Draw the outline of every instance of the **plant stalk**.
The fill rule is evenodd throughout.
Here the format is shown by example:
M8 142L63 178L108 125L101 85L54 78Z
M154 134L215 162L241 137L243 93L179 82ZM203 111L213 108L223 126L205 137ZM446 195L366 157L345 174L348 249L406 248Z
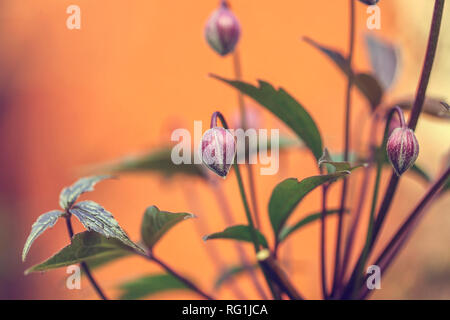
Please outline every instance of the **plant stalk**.
M354 50L355 36L355 0L349 0L350 14L349 40L348 63L350 70L348 77L346 96L345 126L344 143L344 161L348 161L350 146L350 130L351 108L351 92L353 85L353 78L352 63ZM340 206L337 230L336 243L334 272L331 296L334 296L335 292L339 289L341 279L339 279L341 264L340 266L341 247L341 243L345 206L347 195L348 179L344 179L342 183L341 199Z
M83 271L86 275L89 281L96 292L102 300L108 300L107 296L106 296L101 288L93 276L88 266L85 262L81 262L80 265ZM66 224L69 236L71 242L74 235L73 229L71 221L71 215L68 211L66 218Z

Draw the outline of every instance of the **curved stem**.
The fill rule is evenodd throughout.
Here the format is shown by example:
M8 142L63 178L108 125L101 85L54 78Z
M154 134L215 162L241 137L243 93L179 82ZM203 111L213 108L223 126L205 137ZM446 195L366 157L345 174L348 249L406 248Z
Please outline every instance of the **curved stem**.
M213 190L213 194L216 198L216 200L222 212L223 217L227 225L234 225L231 209L227 200L225 196L224 192L219 184L213 181L209 181L209 184ZM254 269L249 270L250 279L262 299L267 300L268 298L257 277ZM251 265L251 264L247 256L240 243L235 242L235 247L238 254L240 260L243 265Z
M91 273L89 268L87 264L85 262L81 262L80 265L94 289L97 293L101 299L105 300L109 300L108 299L99 285ZM66 218L66 225L71 242L74 235L73 229L71 221L71 215L69 212Z
M258 203L257 198L255 181L253 169L249 162L246 160L245 164L248 175L249 188L249 192L255 221L256 228L260 229L260 219ZM247 129L247 116L246 111L243 94L238 90L238 102L240 113L241 122L241 126L245 133ZM235 78L235 80L242 81L242 72L241 67L240 56L238 50L236 49L233 54L233 63Z
M145 257L149 260L154 262L160 266L170 274L177 278L193 291L194 291L204 298L208 300L214 300L214 298L206 293L191 281L180 274L168 265L156 257L152 254L150 255L152 256L143 256Z
M351 108L351 92L353 84L353 78L352 63L354 50L355 34L355 0L349 0L350 14L350 22L349 35L350 39L349 43L348 64L350 70L348 78L346 97L345 125L344 146L344 161L348 161L350 145L350 130ZM348 183L348 179L344 179L342 185L341 200L340 204L339 217L337 229L334 272L332 293L330 294L333 296L340 286L340 281L339 277L341 265L340 266L341 244L342 230L343 226L345 202L346 202Z

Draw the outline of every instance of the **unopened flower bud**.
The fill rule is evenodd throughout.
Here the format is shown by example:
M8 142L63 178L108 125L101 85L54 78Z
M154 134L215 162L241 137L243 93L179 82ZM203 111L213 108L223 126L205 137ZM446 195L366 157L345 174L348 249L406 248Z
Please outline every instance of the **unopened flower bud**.
M375 5L380 1L378 0L360 0L360 2L361 2L368 5Z
M225 1L221 4L220 8L214 11L208 20L205 29L205 36L208 43L214 50L222 56L224 56L233 51L239 39L241 30L239 22L228 6Z
M234 160L236 152L236 144L235 137L227 130L221 127L213 127L205 132L202 138L201 144L202 160L205 165L216 174L222 177L226 177Z
M415 162L418 156L419 152L419 145L414 133L413 130L406 127L402 127L394 129L387 142L387 153L389 160L393 167L397 175L399 176L410 168Z

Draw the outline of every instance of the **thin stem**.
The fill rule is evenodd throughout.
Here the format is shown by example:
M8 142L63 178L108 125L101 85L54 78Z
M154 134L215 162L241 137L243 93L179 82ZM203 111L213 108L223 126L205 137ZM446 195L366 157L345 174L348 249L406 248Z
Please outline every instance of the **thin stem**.
M108 300L107 296L106 296L101 288L93 276L88 266L85 262L81 262L80 265L94 289L102 300ZM66 224L70 240L72 241L72 239L74 235L73 229L71 221L71 215L69 212L66 218Z
M408 233L410 233L412 227L415 223L424 209L427 205L434 197L442 187L448 180L450 176L450 167L448 167L438 180L430 187L428 191L423 197L419 203L398 230L390 241L381 252L375 263L377 265L384 265L383 272L388 268L400 250L400 247L406 243Z
M355 211L355 216L349 231L344 252L343 264L343 268L341 268L341 273L340 277L343 279L345 275L348 268L350 257L352 253L356 231L362 212L363 207L367 194L369 181L373 163L376 155L376 135L378 126L380 122L379 120L379 116L376 112L372 119L369 145L370 151L370 156L368 161L368 165L364 169L364 173L361 185L361 190L358 201Z
M187 202L193 210L193 212L204 212L204 210L201 210L198 200L199 198L197 194L195 189L191 185L189 191L184 185L182 186L183 194ZM209 259L213 264L217 270L222 271L226 270L226 264L223 260L217 249L210 245L208 246L204 246ZM241 300L246 299L245 295L240 288L237 282L233 279L229 284L231 290L238 299ZM201 237L208 233L207 226L203 219L198 219L198 223L195 223L195 227L197 234Z
M264 272L269 275L274 281L280 289L286 293L290 299L295 300L304 300L303 296L300 294L290 281L285 272L281 268L278 264L274 257L270 256L260 261L261 268L266 271Z
M384 160L382 156L379 152L384 152L388 137L390 125L394 113L397 113L400 118L400 122L404 124L403 113L399 107L394 107L389 110L386 116L386 120L384 132L381 144L380 150L374 150L376 161L376 171L375 186L374 184L369 220L366 237L366 241L362 251L358 259L343 296L354 293L354 289L357 288L357 281L359 281L359 277L364 268L368 256L373 246L374 238L373 239L374 229L380 216L375 219L376 206L378 201L379 189L380 186L382 169Z
M353 78L352 63L354 50L355 36L355 0L349 0L350 14L350 22L349 35L350 39L349 43L348 64L350 69L347 86L346 97L345 125L344 144L344 161L348 161L350 145L350 130L351 108L351 92L353 84ZM331 295L333 296L340 286L340 281L339 277L341 265L340 264L341 247L342 227L343 229L344 212L347 194L348 183L348 179L344 179L342 185L341 199L340 206L337 230L335 257L335 262L333 282L333 286Z
M210 186L213 190L213 194L216 198L216 200L222 212L222 215L227 225L234 225L231 209L220 184L210 180L209 183ZM254 269L249 270L250 279L262 299L267 300L268 298L257 277ZM240 260L243 265L250 265L250 262L247 256L240 243L236 242L235 247L238 254Z
M250 232L255 251L256 254L258 254L260 248L253 221L252 216L247 199L243 183L241 174L239 169L239 165L235 162L233 165L235 169L237 179L240 193L248 222L250 228ZM218 117L221 120L222 124L225 129L229 129L227 122L223 116L220 112L217 111L213 113L211 120L211 127L217 126L217 121ZM279 297L270 279L268 274L263 269L263 273L265 277L267 283L274 297Z
M245 164L248 175L249 188L249 192L255 221L256 228L260 229L260 218L257 197L255 181L253 169L249 162L246 160ZM247 129L247 116L246 111L243 94L239 90L237 94L238 98L238 102L240 113L241 122L241 126L245 133ZM236 80L241 81L242 79L242 72L240 56L239 52L236 48L233 54L233 67Z
M408 125L410 129L415 130L420 114L421 114L432 69L435 57L439 36L445 0L436 0L434 8L433 15L425 58L417 91L416 96L411 113ZM374 246L379 233L382 227L384 220L392 202L400 178L393 170L383 200L378 211L374 225L372 240L369 248L369 252ZM350 279L349 288L353 285Z
M321 274L322 294L324 299L328 299L327 281L326 272L326 220L327 200L327 196L328 186L324 185L322 188L322 204L321 225L320 240L321 254L320 258L321 268Z
M156 257L152 254L149 256L145 256L147 259L154 262L160 266L170 274L177 278L178 279L186 285L186 286L194 291L204 298L208 300L214 300L214 298L206 293L191 281L180 274L168 265Z
M436 53L438 42L445 0L436 0L435 3L431 26L426 53L419 84L416 95L416 98L411 113L408 125L412 130L415 130L418 120L422 110L431 73Z

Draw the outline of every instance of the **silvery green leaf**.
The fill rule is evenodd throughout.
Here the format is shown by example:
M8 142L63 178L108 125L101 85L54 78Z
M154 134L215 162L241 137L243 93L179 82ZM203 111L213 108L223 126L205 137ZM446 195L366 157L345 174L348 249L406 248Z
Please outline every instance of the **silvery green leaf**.
M130 240L128 236L118 223L114 218L113 215L98 204L92 201L82 201L73 206L69 211L72 214L77 217L87 230L91 230L101 234L108 238L115 238L127 245L134 248L139 251L144 252L143 249Z
M174 226L180 222L195 217L193 214L187 213L173 213L162 211L160 211L156 206L152 206L147 208L144 214L143 221L141 227L141 233L142 239L145 245L150 249L159 241L161 237L165 234Z
M26 257L31 246L34 241L47 229L54 226L59 217L65 214L64 212L57 210L52 211L48 212L41 215L32 226L31 231L25 243L22 254L22 261L25 261Z
M24 274L49 270L83 262L89 264L99 260L102 260L117 256L118 252L123 252L124 255L135 252L134 246L125 245L123 242L113 238L108 238L96 232L85 231L74 236L71 243L62 249L57 253L45 261L26 270Z
M76 201L80 195L86 192L93 191L95 184L105 179L112 178L112 176L108 175L101 175L99 176L94 176L81 178L72 185L63 189L60 195L59 203L61 207L65 210L70 209Z

